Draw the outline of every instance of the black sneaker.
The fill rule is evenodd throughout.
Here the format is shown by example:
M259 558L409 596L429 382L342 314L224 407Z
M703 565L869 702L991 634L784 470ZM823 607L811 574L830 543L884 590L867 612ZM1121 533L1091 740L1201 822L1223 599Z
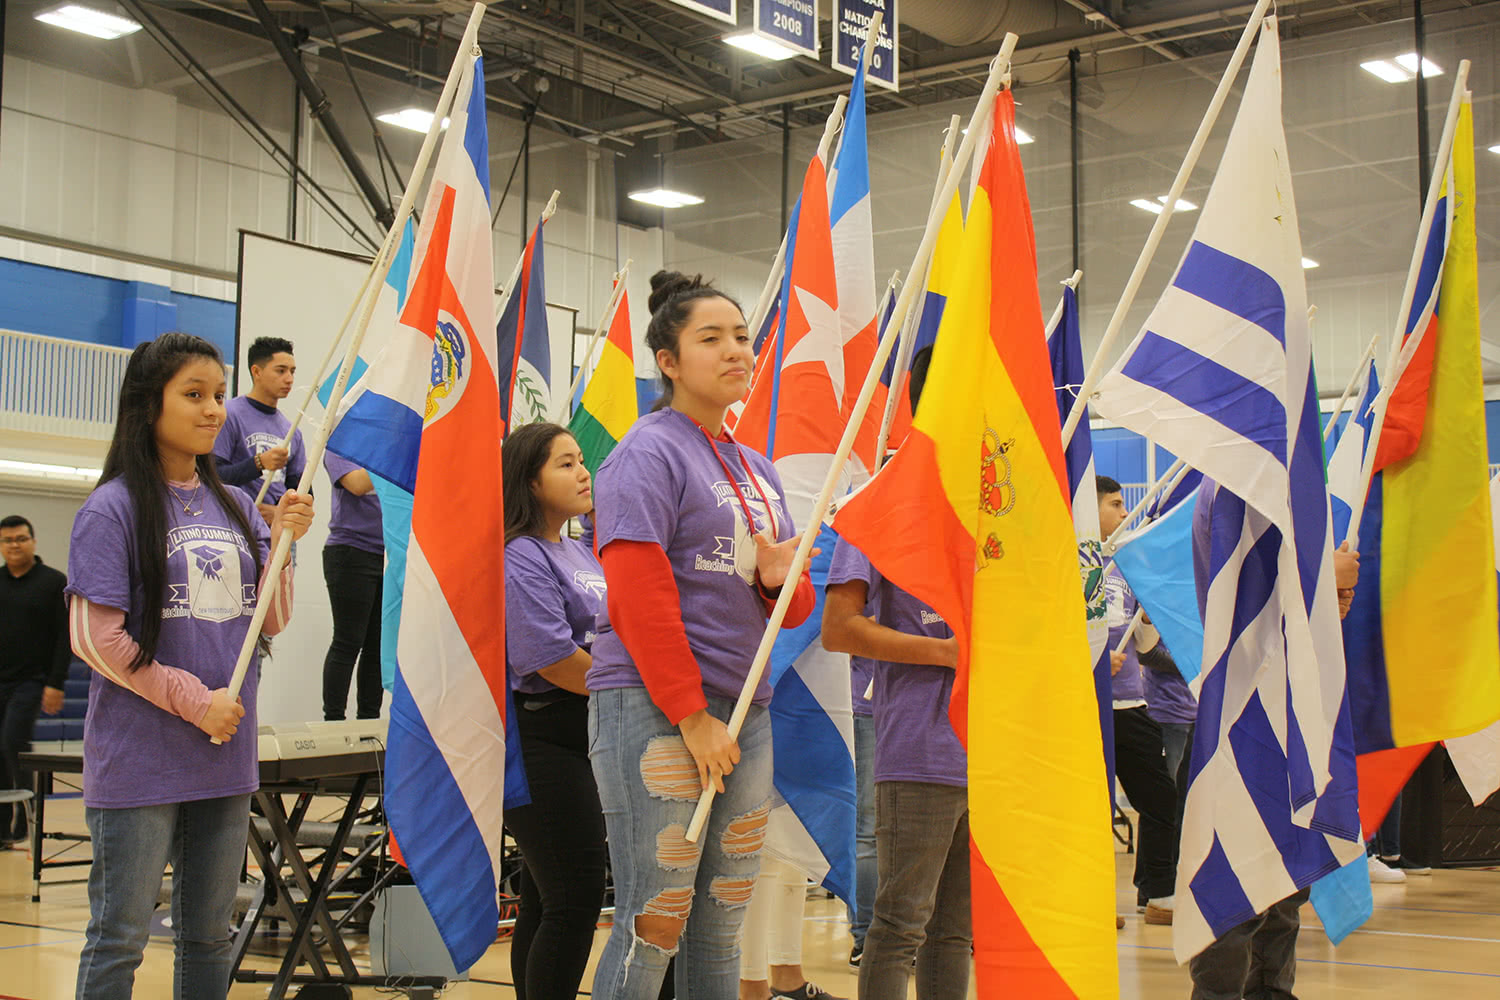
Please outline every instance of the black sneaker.
M805 981L796 991L772 991L771 998L789 998L789 1000L844 1000L830 994L814 984Z
M859 944L855 944L851 950L849 958L849 965L851 968L858 969L862 958L864 947Z
M1391 857L1381 856L1381 860L1390 868L1405 871L1408 875L1427 876L1432 875L1432 869L1428 866L1409 860L1403 856Z

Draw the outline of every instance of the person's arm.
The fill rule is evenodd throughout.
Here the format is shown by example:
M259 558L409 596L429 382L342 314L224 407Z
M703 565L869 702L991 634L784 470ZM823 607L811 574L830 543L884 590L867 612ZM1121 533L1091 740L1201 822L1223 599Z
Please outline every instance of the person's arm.
M584 696L589 693L585 680L586 675L591 665L591 655L580 648L575 648L572 654L548 666L540 668L537 672L542 678L557 687Z
M665 550L656 543L616 540L605 546L600 555L607 584L606 603L611 627L616 631L640 674L649 695L671 724L678 725L684 718L707 707L700 670L687 639L676 582Z
M826 588L822 629L822 642L826 650L889 662L940 666L956 668L958 660L958 644L954 637L942 639L905 633L880 624L863 614L868 594L868 584L862 580L831 584Z
M799 579L794 593L781 627L786 630L796 628L804 623L811 614L816 604L816 593L810 577L810 569L804 568L803 574ZM771 614L783 588L769 589L765 587L757 580L757 591L764 603L767 616Z
M58 692L52 699L58 702L57 707L46 709L51 715L61 709L60 699L64 690L71 659L67 602L64 592L67 577L59 575L60 581L54 598L51 603L50 622L54 637L53 648L44 684L48 690Z
M373 492L374 488L370 475L366 470L357 468L345 474L337 481L336 486L343 489L353 496L364 496Z
M235 462L231 462L216 455L215 462L219 477L226 485L241 486L248 484L262 475L263 470L259 466L258 455L253 455L248 458Z
M139 654L139 646L124 628L125 612L74 596L70 602L69 630L74 651L94 670L111 682L142 697L157 707L188 722L223 741L234 735L236 722L243 714L243 707L223 689L211 690L192 672L153 661L131 671L130 666Z

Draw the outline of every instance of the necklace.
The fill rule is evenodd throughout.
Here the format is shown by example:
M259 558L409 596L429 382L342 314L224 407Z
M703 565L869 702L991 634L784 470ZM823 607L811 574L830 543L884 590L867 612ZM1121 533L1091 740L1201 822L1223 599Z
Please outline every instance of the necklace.
M202 486L201 482L195 488L190 496L185 499L170 483L167 484L170 492L181 506L185 514L194 517L200 516L204 506L200 503L197 510L191 510L191 504L198 499Z

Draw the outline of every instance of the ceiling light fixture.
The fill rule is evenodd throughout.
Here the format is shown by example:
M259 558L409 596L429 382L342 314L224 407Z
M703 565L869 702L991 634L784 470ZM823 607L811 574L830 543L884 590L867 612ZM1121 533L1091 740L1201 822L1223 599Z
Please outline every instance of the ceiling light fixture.
M1395 84L1408 82L1416 78L1418 63L1418 56L1414 52L1399 55L1391 59L1379 59L1362 62L1360 67L1385 82ZM1425 57L1421 61L1423 77L1430 78L1443 75L1444 69Z
M1129 203L1133 206L1157 215L1161 214L1166 204L1166 196L1158 196L1155 201L1144 198L1135 198ZM1198 206L1192 202L1182 199L1177 199L1174 211L1179 212L1189 212L1197 210Z
M793 58L799 54L796 50L781 44L772 39L750 31L727 36L723 39L727 44L763 58L775 61L782 61Z
M654 189L633 191L628 194L630 200L666 209L704 204L704 198L694 195L659 187Z
M397 111L387 112L377 116L377 120L389 124L416 132L426 134L430 129L434 114L433 110L427 110L415 107L410 107ZM450 123L450 119L444 118L442 122L442 128L446 129Z
M1301 258L1301 262L1303 269L1313 269L1320 266L1320 263L1305 256Z
M141 25L137 22L122 16L75 3L67 3L41 11L34 15L36 20L101 39L110 40L131 34L141 29Z

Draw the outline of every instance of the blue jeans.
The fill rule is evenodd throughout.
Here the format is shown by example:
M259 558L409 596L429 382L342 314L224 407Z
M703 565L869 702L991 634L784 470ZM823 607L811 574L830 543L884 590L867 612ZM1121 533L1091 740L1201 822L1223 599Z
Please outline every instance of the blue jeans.
M676 996L704 1000L733 1000L738 994L740 929L759 870L772 786L772 747L769 715L763 707L752 706L739 736L740 762L724 780L725 793L716 797L699 842L690 844L684 836L700 794L697 768L679 733L640 687L592 692L589 707L590 756L605 817L615 890L614 926L598 964L592 992L596 1000L656 1000L670 961L675 955ZM663 949L635 935L635 919L643 914L685 921L677 949ZM726 722L734 706L730 700L710 697L708 712Z
M237 886L245 858L250 797L239 796L121 809L86 808L86 820L92 840L93 857L88 886L91 913L79 966L76 991L77 1000L130 1000L135 971L141 962L166 865L170 861L173 871L172 917L175 951L174 996L179 1000L214 1000L227 996L231 961L231 923Z
M875 743L875 726L873 716L854 714L853 719L854 727L857 812L856 829L856 878L855 905L848 908L850 930L857 950L863 950L875 899L878 873L875 828L875 800L873 774Z

